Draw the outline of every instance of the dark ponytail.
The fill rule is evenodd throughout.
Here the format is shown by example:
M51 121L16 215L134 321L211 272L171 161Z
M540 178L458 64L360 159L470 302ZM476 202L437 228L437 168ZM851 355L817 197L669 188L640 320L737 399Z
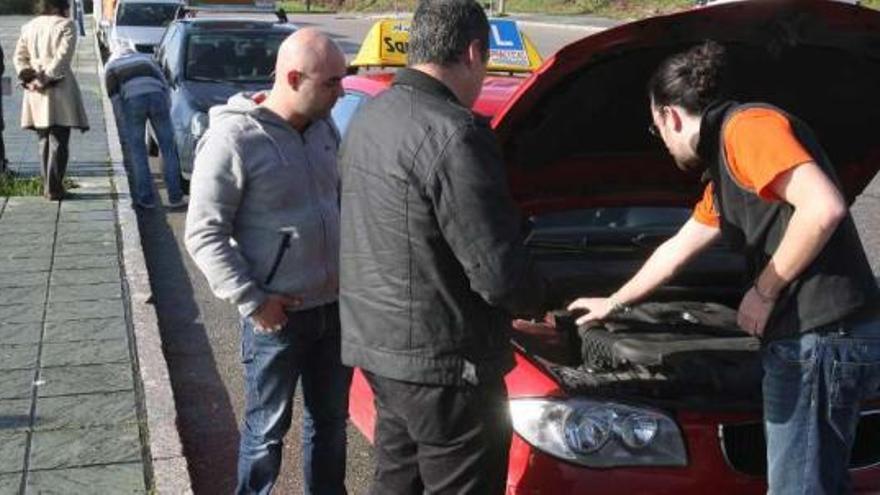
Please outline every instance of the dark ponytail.
M700 115L709 104L726 96L726 50L715 41L707 41L686 51L667 58L654 73L649 82L648 91L656 106L671 105L678 105L693 114Z
M64 15L65 12L69 10L70 6L69 0L39 0L37 3L37 11L38 15Z

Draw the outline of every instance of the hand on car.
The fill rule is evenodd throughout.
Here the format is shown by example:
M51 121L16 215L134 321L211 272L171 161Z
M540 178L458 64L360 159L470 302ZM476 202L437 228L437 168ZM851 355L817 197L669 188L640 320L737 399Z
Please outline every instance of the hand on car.
M254 329L259 333L274 333L280 331L288 321L286 310L298 307L303 302L300 298L291 296L276 294L271 294L256 311L252 316L252 318L256 324Z
M568 311L587 311L587 313L576 320L576 325L583 325L590 322L603 320L613 313L617 302L612 298L579 298L567 306Z
M738 311L737 322L741 329L753 336L758 337L763 336L767 322L775 304L775 299L769 298L758 293L757 289L753 286L745 295L742 300Z

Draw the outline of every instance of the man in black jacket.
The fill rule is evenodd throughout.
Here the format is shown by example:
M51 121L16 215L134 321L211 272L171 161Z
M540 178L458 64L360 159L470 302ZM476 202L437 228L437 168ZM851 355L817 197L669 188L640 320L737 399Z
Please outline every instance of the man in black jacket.
M504 493L511 430L503 377L514 365L508 337L512 312L523 312L542 303L542 286L531 273L523 242L522 224L509 192L499 148L490 128L471 112L487 70L489 24L483 11L474 0L422 0L412 19L408 68L400 71L390 89L364 106L354 117L341 148L342 200L340 291L343 363L363 368L374 392L378 416L375 436L377 467L372 493Z

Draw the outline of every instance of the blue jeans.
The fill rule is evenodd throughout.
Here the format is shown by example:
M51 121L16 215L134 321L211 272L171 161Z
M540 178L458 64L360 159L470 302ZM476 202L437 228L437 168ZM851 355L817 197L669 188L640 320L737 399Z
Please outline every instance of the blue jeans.
M125 128L124 149L128 156L135 180L135 201L140 204L155 204L155 199L152 187L152 179L149 167L145 138L146 123L148 119L156 135L163 163L163 174L168 193L169 201L173 203L181 201L183 196L180 180L180 167L179 158L173 136L173 129L170 116L169 103L167 96L158 91L122 99L122 111L125 116Z
M765 374L763 382L764 415L767 444L769 493L773 495L818 494L838 495L852 492L848 468L862 401L876 394L880 385L880 320L855 324L839 323L796 337L771 342L764 349L763 361Z
M291 424L292 401L298 379L302 382L305 410L302 436L305 494L345 494L346 444L346 424L348 417L348 396L352 370L341 363L338 305L334 304L288 314L289 320L286 326L276 334L255 334L252 319L242 319L242 358L245 368L246 407L239 452L237 494L269 494L278 476L282 457L283 439Z

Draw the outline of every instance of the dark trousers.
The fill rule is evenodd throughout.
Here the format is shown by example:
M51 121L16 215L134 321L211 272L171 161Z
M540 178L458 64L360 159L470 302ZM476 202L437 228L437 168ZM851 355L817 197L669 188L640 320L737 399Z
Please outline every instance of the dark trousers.
M6 156L5 145L2 134L3 129L0 125L0 173L6 172L7 160ZM0 111L2 111L2 107L0 107Z
M375 439L376 469L370 493L374 495L471 494L485 495L504 494L512 429L508 410L506 386L502 378L475 386L435 386L403 382L365 373L374 393L377 412Z
M44 181L44 195L51 199L60 199L64 194L63 181L68 164L69 150L70 127L53 126L45 129L37 129L41 163L41 171Z
M5 129L5 123L3 117L2 97L0 97L0 173L6 172L6 166L8 161L6 156L5 145L2 134Z

